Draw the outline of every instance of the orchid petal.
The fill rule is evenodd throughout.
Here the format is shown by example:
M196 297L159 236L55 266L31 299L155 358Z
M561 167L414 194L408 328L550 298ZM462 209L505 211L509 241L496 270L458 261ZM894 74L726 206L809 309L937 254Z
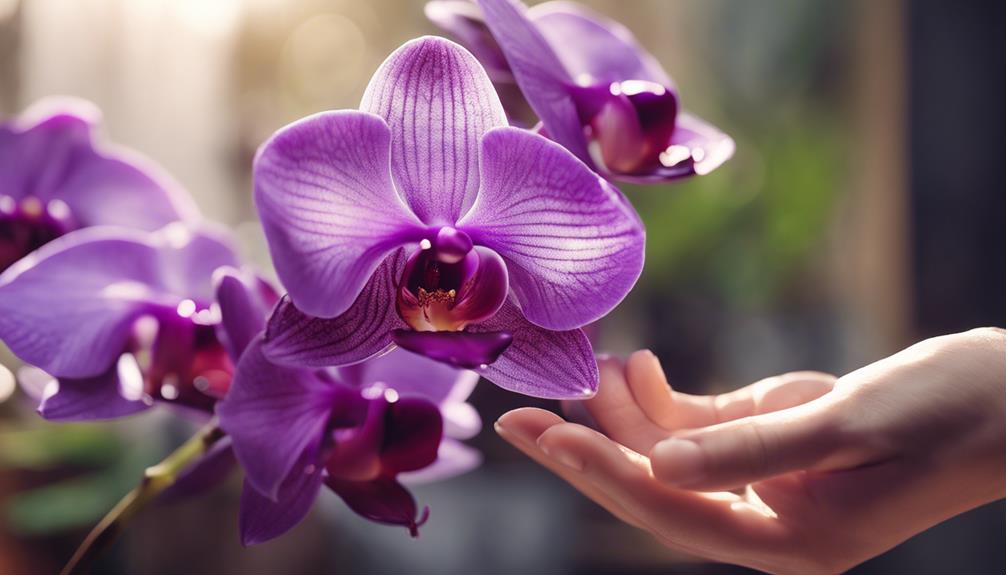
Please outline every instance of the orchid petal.
M735 143L730 137L712 125L693 115L686 113L680 113L677 118L676 127L671 139L671 146L683 146L691 150L691 155L693 162L692 172L696 174L704 175L709 173L732 157L735 150Z
M124 380L131 378L138 386L142 386L141 376L135 363L130 366L128 361L119 361L103 374L85 379L60 379L57 384L48 385L38 409L40 415L47 420L65 422L102 420L113 419L141 412L151 407L151 403L143 401L138 393L126 393L123 387ZM142 389L131 390L137 392Z
M245 470L247 481L264 495L276 501L280 494L281 484L305 453L317 451L324 437L326 425L337 399L337 388L332 384L322 380L312 371L279 366L268 361L262 352L260 339L249 344L238 364L230 390L225 398L217 405L216 412L220 419L220 425L233 439L235 454Z
M28 109L19 117L0 127L0 188L3 194L19 200L31 195L49 201L69 170L77 151L90 148L94 127L100 120L100 111L90 103L78 101L56 105L51 101L42 102Z
M353 304L343 315L330 319L315 318L304 314L286 296L281 300L269 320L265 338L264 351L271 360L297 366L324 367L351 364L365 360L385 350L392 344L391 331L404 325L395 308L396 283L405 262L404 252L400 249L379 267Z
M400 399L388 405L384 421L386 426L381 453L382 473L394 475L400 472L415 471L431 465L437 458L438 448L443 436L443 422L438 406L424 399L412 397Z
M392 132L380 117L356 111L324 112L301 120L278 131L259 151L254 164L255 199L278 275L298 308L313 316L329 318L338 316L349 308L385 257L402 245L420 240L424 229L396 194L389 167Z
M441 225L453 223L474 201L479 187L478 143L483 134L491 128L507 125L506 117L497 95L483 68L471 54L456 44L442 38L424 37L407 43L391 54L374 75L363 97L361 109L383 117L391 130L391 169L400 193L418 217L426 224Z
M456 439L469 439L477 435L482 430L482 421L478 411L473 405L466 402L481 378L477 372L465 370L460 373L448 396L441 403L441 412L444 419L444 436Z
M624 26L582 5L573 2L554 1L536 5L528 10L527 15L553 48L569 74L581 84L596 84L616 82L627 80L645 80L660 84L667 88L673 87L672 81L657 61L639 45L631 32Z
M199 216L194 201L161 168L137 153L94 142L93 130L100 118L100 112L90 103L75 99L55 98L40 101L10 125L0 127L0 190L18 199L31 195L44 203L59 201L64 203L78 226L115 225L152 231L176 220L193 220Z
M485 20L506 57L513 74L529 103L543 123L550 137L585 162L590 162L587 145L579 115L570 90L574 82L556 53L528 16L526 7L517 0L477 0L485 14Z
M631 289L641 273L644 256L645 234L638 215L618 191L558 145L539 136L514 128L499 128L488 133L483 140L482 157L483 186L476 204L458 224L476 243L493 249L505 259L511 280L511 289L518 299L527 319L543 327L565 331L600 319L617 305Z
M597 391L599 373L590 342L582 330L552 331L536 326L525 319L518 308L512 302L508 302L493 319L472 327L471 331L504 332L512 333L513 343L495 362L476 370L484 377L502 388L529 396L550 399L586 399Z
M75 232L54 241L21 260L0 276L0 338L23 360L59 377L88 378L105 373L125 349L134 321L144 314L170 311L185 299L208 301L212 298L211 275L215 267L236 264L233 252L217 238L176 224L152 235L123 229L93 228Z
M379 383L396 391L400 397L418 397L440 404L446 400L463 372L458 369L420 355L403 350L396 349L388 353L351 367L361 370L358 380L363 387Z
M220 307L221 319L221 337L233 361L237 361L244 350L255 337L265 329L267 317L275 301L269 301L274 294L263 293L263 289L271 289L252 274L229 267L218 269L214 275L214 282L216 286L216 299Z
M444 439L440 445L436 461L424 468L419 470L400 474L398 478L403 483L407 485L420 485L450 479L469 472L475 469L481 464L483 457L479 451L455 440Z
M503 331L487 333L477 333L470 331L417 331L406 329L397 329L392 333L394 342L402 348L455 367L470 369L494 362L511 344L512 338L510 333Z
M492 82L513 82L513 77L505 57L488 28L478 6L467 0L435 0L426 3L424 10L427 18L438 27L447 32L472 53L485 68Z
M382 477L368 482L339 480L328 476L325 480L326 485L342 498L349 508L363 517L376 522L406 526L414 538L418 535L418 527L428 518L428 510L425 511L422 517L417 517L418 511L414 496L394 478Z
M198 209L188 193L161 168L148 159L132 151L106 146L104 150L81 155L74 170L69 174L59 190L53 192L52 199L58 199L66 203L74 219L82 226L109 225L137 228L150 231L154 231L174 221L196 221L199 216Z
M261 544L285 533L301 522L308 514L320 490L323 476L322 467L316 464L316 457L305 453L296 463L293 470L279 488L276 500L271 500L258 491L246 479L241 498L239 520L242 544L246 546Z
M446 403L441 405L441 413L444 419L444 436L456 439L469 439L475 437L482 430L482 421L477 409L472 404L464 402Z
M649 172L629 174L618 174L618 180L641 184L650 184L676 180L710 173L731 158L735 151L735 143L731 137L704 120L686 112L680 112L676 119L675 128L662 159L663 165Z

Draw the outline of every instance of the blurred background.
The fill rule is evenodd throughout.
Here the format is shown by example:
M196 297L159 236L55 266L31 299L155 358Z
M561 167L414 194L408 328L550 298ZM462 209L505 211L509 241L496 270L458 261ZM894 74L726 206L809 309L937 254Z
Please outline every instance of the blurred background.
M735 136L737 155L712 175L665 187L626 189L648 226L648 265L639 286L602 327L600 350L621 353L648 346L660 356L675 388L696 393L722 392L780 372L808 368L843 374L925 337L985 325L1006 326L1006 192L1001 175L1006 94L1004 4L991 1L887 0L583 0L629 26L676 79L685 106ZM105 111L104 134L159 161L191 191L207 216L230 225L242 240L248 258L269 266L250 200L250 164L255 149L271 132L294 119L320 110L355 107L371 74L386 55L407 39L435 32L415 0L0 0L0 116L14 115L40 96L62 93L91 99ZM299 528L270 544L242 550L237 535L238 478L200 500L168 502L145 511L97 570L109 574L431 573L444 575L478 573L740 573L737 567L706 565L666 550L625 526L528 461L494 435L490 423L506 409L537 402L481 384L473 397L489 428L473 441L487 456L482 469L458 479L418 489L417 496L434 512L420 539L358 519L330 494ZM135 483L144 467L158 460L192 431L163 411L108 425L44 424L0 367L0 574L55 573L94 522ZM967 513L858 568L855 573L1006 573L1006 504ZM8 354L0 362L17 367Z

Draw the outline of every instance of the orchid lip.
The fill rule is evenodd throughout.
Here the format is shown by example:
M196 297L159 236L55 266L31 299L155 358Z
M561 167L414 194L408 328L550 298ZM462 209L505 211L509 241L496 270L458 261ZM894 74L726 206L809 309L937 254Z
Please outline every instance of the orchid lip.
M670 167L692 159L690 148L683 156L679 146L669 146L675 128L679 107L677 95L673 90L660 84L643 80L625 80L620 82L570 87L588 142L588 150L595 163L605 171L612 173L629 174L645 173L664 167Z
M428 518L428 508L419 514L412 496L395 478L400 473L425 468L436 460L443 435L443 420L438 406L424 399L400 397L387 394L388 388L350 409L357 414L355 423L350 420L329 423L335 427L332 432L333 445L325 463L327 473L326 482L356 513L375 521L406 526L413 537L418 536L418 529ZM380 385L371 389L382 391ZM360 410L365 412L360 420Z
M500 256L488 248L476 246L465 232L449 227L439 229L433 240L425 239L407 261L397 290L396 303L398 314L411 328L420 331L460 331L471 323L486 320L497 312L507 297L509 282L505 263Z
M485 332L481 333L461 332L426 332L398 329L391 334L396 344L409 351L423 355L440 362L466 369L479 369L495 362L513 342L512 334L505 332Z

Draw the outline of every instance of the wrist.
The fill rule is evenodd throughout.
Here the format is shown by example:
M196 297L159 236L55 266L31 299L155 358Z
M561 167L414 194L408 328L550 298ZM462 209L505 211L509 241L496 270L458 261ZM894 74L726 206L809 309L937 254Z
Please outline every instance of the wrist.
M988 407L984 424L984 447L980 454L986 465L982 465L988 475L991 500L1006 498L1006 329L988 327L971 330L968 335L972 337L976 347L981 350L981 356L976 359L976 368L982 372L981 383L987 392Z

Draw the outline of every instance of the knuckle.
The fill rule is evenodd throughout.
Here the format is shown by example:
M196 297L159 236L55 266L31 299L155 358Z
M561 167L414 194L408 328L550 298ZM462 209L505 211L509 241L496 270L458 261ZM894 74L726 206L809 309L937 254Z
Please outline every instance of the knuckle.
M740 425L738 432L742 445L744 455L743 459L744 471L754 476L758 476L765 472L768 466L767 453L767 437L761 426L751 420L747 420Z

